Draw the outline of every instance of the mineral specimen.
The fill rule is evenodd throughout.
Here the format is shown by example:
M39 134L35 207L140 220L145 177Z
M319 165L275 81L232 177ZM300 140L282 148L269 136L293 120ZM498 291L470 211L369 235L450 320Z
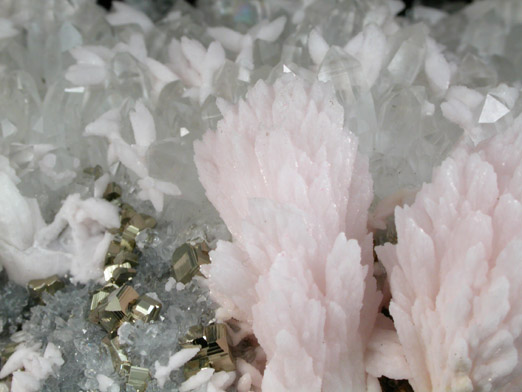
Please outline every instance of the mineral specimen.
M180 0L115 0L108 12L91 0L2 0L0 6L0 347L19 342L14 356L23 366L0 381L0 390L116 392L131 389L224 392L378 390L377 376L384 392L398 392L409 378L416 392L439 389L518 392L520 364L516 291L518 274L501 256L518 260L506 239L517 235L518 170L500 157L521 155L516 139L501 143L496 137L521 127L522 3L518 0L444 2L438 10L417 4L405 10L401 0L278 1L198 0L195 8ZM191 326L229 318L229 334L236 372L215 371L207 356L193 362L195 375L184 381L182 367L200 348L180 349L177 338ZM105 311L98 306L128 283L144 294L128 305L123 324L109 336L118 338L128 362L123 376L114 372L109 355L99 345L107 332L97 324ZM375 243L395 242L395 222L400 241L385 254L386 274L379 259L374 269L383 292L383 313L393 293L391 311L395 321L379 315L371 332L378 297L374 289L370 231L377 230ZM43 292L44 303L29 298L26 283L56 274L72 282L53 295ZM214 250L212 265L204 253L171 259L176 245L206 238ZM197 162L208 194L228 226L230 233L206 197L193 159L194 142L216 127L215 139L203 138L207 153ZM440 271L421 278L430 259L416 240L421 231L433 243ZM321 96L321 88L278 91L285 76L304 86L327 82L335 92ZM463 267L482 245L489 269ZM490 209L483 207L496 183L499 198ZM463 237L467 210L479 217ZM451 160L445 162L414 202L416 193L451 152ZM367 155L374 193L360 161L363 154ZM14 368L13 362L0 368L3 375ZM339 135L330 145L321 135ZM207 285L221 308L216 312ZM423 295L435 285L439 295ZM489 218L491 237L483 235ZM440 223L432 230L425 225L431 221ZM351 140L347 149L340 134ZM365 214L371 201L370 220Z

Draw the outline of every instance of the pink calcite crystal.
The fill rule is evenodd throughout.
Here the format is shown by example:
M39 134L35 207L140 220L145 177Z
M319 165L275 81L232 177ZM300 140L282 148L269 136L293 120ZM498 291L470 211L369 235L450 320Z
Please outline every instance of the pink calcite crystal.
M517 392L522 390L522 142L522 127L520 119L513 128L479 144L476 148L461 146L434 173L432 183L423 187L410 207L396 208L395 215L398 245L387 244L376 250L390 276L392 297L390 308L409 368L410 382L416 392L474 391Z
M332 86L320 83L309 86L287 74L270 86L260 81L237 106L230 106L221 101L219 105L224 117L218 124L217 131L207 131L202 141L195 144L195 161L209 200L214 204L233 236L233 242L220 241L211 255L212 263L206 271L212 295L221 304L220 318L234 318L250 325L267 357L262 386L263 391L355 391L380 390L377 380L367 375L365 369L366 344L372 331L381 297L373 277L372 235L367 232L367 211L373 196L367 159L358 154L356 137L343 127L343 109L336 100Z

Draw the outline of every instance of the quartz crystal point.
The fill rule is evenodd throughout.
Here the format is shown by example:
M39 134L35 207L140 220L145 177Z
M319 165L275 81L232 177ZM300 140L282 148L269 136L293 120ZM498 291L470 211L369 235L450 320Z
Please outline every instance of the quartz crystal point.
M245 100L234 107L218 102L224 117L218 124L217 131L208 131L202 141L195 143L195 160L200 178L209 199L217 209L233 236L233 242L220 241L211 255L212 263L202 268L207 275L211 293L221 306L218 319L234 318L251 326L267 357L262 386L263 391L365 391L379 386L377 381L366 374L364 365L366 344L372 331L381 297L373 277L372 235L367 232L367 211L372 199L372 185L366 158L358 154L356 137L343 127L343 109L336 100L332 86L318 82L310 86L287 74L270 86L260 81L249 91Z
M389 308L406 356L410 382L416 392L471 391L509 392L522 390L522 335L520 325L522 306L520 294L522 290L522 169L522 123L520 117L513 127L473 147L466 145L460 147L434 171L432 183L424 186L410 207L397 208L394 214L399 243L377 247L377 253L385 266L390 278L392 298Z

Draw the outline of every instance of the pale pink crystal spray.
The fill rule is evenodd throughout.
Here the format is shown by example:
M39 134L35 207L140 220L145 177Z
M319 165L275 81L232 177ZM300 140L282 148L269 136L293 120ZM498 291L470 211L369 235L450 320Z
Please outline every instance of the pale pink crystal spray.
M221 101L219 105L224 117L219 123L216 131L208 131L201 142L195 144L195 159L201 181L209 199L217 209L233 236L233 242L220 241L211 255L212 263L206 271L211 293L221 306L220 317L234 318L250 325L267 357L262 386L263 391L380 391L377 380L365 372L365 348L374 325L381 297L373 277L372 236L367 230L367 213L373 194L367 159L358 154L356 137L343 127L343 109L337 101L332 86L319 83L309 86L289 74L276 81L273 87L259 81L238 105L230 106Z

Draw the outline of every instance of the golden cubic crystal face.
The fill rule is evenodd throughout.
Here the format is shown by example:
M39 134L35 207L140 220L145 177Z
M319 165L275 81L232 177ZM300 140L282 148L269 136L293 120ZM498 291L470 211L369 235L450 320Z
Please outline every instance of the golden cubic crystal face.
M183 371L185 379L187 379L195 375L202 369L211 367L210 364L208 357L197 357L187 362L184 366Z
M112 264L114 260L119 253L123 251L122 246L120 242L116 240L112 240L109 245L106 255L105 260L105 265Z
M28 282L27 287L32 297L35 298L41 299L42 294L45 292L52 294L56 293L59 290L66 286L65 285L58 275L53 275L49 277L44 279L35 279Z
M120 220L122 229L127 225L132 217L137 213L135 209L129 204L127 203L123 203L120 210Z
M217 371L230 371L235 370L235 365L230 350L227 339L227 332L225 324L211 324L205 328L205 338L208 344L205 354L209 359L210 365Z
M126 262L121 264L115 264L104 267L104 279L108 282L113 283L117 285L121 285L127 282L133 278L136 274L136 269L133 268L130 263Z
M114 264L121 264L128 263L133 267L137 267L139 263L138 260L138 255L134 253L125 250L121 250L116 256L113 261Z
M208 255L208 246L204 243L193 245L186 243L176 249L172 257L172 269L174 278L179 282L186 284L195 276L200 273L199 270L201 265L210 263L210 259Z
M204 328L198 326L192 327L180 343L183 348L198 346L202 348L195 357L185 365L184 370L185 377L187 378L195 374L201 369L205 367L211 367L218 371L231 371L235 370L235 363L230 351L226 327L224 324L219 324L213 323Z
M133 306L131 311L133 319L137 320L141 320L145 322L149 322L158 319L160 311L162 306L160 302L147 295L141 295Z
M128 219L128 223L123 223L123 218L122 221L123 229L122 234L122 238L121 242L127 247L134 248L136 238L140 231L148 228L152 228L156 226L156 221L153 217L143 214L135 213Z
M129 320L131 315L130 308L139 297L138 293L130 286L124 285L123 287L117 288L99 302L94 310L91 311L90 320L101 325L109 333L114 332L125 321Z
M139 392L144 392L146 389L150 378L150 374L149 369L135 366L131 366L128 375L127 380L127 384L135 388Z

